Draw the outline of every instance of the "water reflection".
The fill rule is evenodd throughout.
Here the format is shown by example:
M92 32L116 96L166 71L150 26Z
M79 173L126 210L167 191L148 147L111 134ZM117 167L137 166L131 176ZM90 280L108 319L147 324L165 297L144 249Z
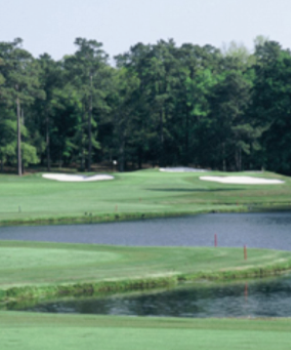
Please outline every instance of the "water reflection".
M277 213L216 214L199 215L190 217L170 218L141 221L86 225L41 226L29 227L0 227L0 239L82 243L93 243L135 246L215 246L214 238L216 233L216 241L218 246L232 247L241 247L245 245L249 247L291 250L291 212ZM32 311L73 313L154 316L198 317L243 317L247 316L286 317L291 317L291 276L280 279L231 285L215 285L210 287L200 286L191 287L185 286L170 290L148 294L139 294L89 299L80 299L42 303L35 306L11 304L2 307L10 309L23 309Z
M155 292L148 294L112 295L106 298L76 299L40 303L32 307L23 308L28 311L58 313L98 314L115 315L156 316L189 317L291 317L291 276L257 282L252 281L229 285L213 285L207 286L203 284L199 285L184 286L180 286L174 289ZM10 305L10 310L17 307Z

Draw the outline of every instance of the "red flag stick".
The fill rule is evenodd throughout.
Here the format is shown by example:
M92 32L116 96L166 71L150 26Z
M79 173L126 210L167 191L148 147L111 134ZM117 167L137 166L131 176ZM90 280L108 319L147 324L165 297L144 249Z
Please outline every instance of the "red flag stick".
M247 260L247 249L245 244L244 247L244 259Z

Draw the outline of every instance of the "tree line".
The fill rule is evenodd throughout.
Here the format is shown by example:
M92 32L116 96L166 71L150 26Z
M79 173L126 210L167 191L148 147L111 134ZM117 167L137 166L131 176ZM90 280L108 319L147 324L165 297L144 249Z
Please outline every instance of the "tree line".
M80 171L91 171L93 163L117 161L119 171L124 171L129 167L142 168L144 164L158 166L188 165L226 171L257 170L262 168L291 175L291 53L276 42L259 36L255 41L254 51L250 52L243 46L232 43L224 50L209 45L201 46L183 43L179 48L173 40L161 40L154 44L137 44L128 51L115 57L115 66L109 64L108 56L98 41L81 38L75 40L76 52L56 62L47 52L36 59L24 48L21 38L10 42L0 42L0 171L3 172L4 166L16 166L18 174L22 174L25 167L35 164L45 165L49 172L53 166L74 166Z

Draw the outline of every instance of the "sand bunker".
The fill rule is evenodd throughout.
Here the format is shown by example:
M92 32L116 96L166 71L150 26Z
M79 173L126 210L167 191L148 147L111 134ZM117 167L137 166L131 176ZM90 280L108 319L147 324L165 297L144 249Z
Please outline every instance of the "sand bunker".
M159 170L163 172L204 172L207 170L194 168L186 167L167 167L165 168L160 168Z
M42 177L46 179L54 180L64 182L88 182L95 181L108 180L112 180L115 178L114 177L110 175L102 174L90 176L77 175L59 174L43 174Z
M205 177L200 177L200 180L209 181L227 184L245 184L247 185L252 184L256 185L257 184L263 184L261 185L270 184L281 184L285 182L280 180L274 179L269 179L259 178L244 176L203 176Z

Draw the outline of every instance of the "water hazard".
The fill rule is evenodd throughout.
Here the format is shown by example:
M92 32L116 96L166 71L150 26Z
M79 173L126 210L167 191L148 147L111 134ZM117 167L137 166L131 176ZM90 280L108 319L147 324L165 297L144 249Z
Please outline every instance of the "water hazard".
M291 212L277 213L216 214L199 215L190 217L148 220L142 221L84 225L43 226L27 227L0 227L0 239L82 243L90 243L124 245L131 246L213 246L215 233L218 238L218 246L231 247L241 247L246 244L248 247L291 250ZM192 285L182 285L177 288L143 294L138 293L85 299L60 300L23 306L15 304L4 305L10 310L17 309L40 312L122 315L154 316L195 317L291 317L291 275L279 278L232 284L212 284L208 282Z
M280 213L251 213L229 214L210 214L176 218L158 219L139 221L84 225L41 226L25 227L0 227L0 239L60 242L110 244L132 246L213 246L214 234L217 234L219 246L228 247L241 247L245 244L249 247L285 250L291 250L291 212L282 212Z
M291 317L291 276L287 276L275 279L263 280L259 282L251 281L229 285L215 285L199 284L188 286L184 285L174 289L151 292L146 294L136 293L121 295L115 295L101 298L60 300L43 303L41 302L35 305L23 307L15 304L8 305L8 309L18 309L37 312L60 313L95 314L118 315L143 316L188 317Z

